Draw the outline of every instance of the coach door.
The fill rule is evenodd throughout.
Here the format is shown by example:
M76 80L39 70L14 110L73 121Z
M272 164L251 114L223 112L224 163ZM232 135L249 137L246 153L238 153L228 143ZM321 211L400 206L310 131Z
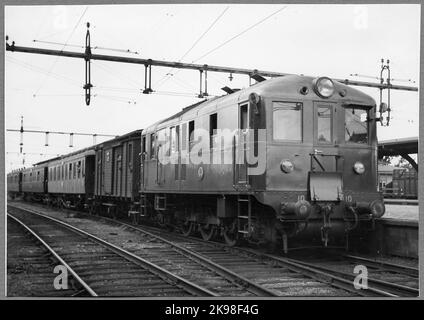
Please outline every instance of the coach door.
M240 187L248 185L247 162L246 158L247 144L247 135L249 120L248 104L246 103L239 106L239 117L238 121L239 125L239 129L238 132L234 138L234 151L233 157L235 161L234 165L235 185Z
M102 175L103 175L103 182L104 194L107 195L111 195L112 193L112 173L113 167L112 150L110 147L109 149L105 149L103 155L103 165L104 163Z
M43 184L43 188L45 193L48 193L48 167L44 167Z
M122 156L123 158L122 150L122 146L118 146L120 147L115 147L113 151L114 155L113 172L113 181L112 185L114 190L113 195L117 196L121 196L122 186L122 172L123 174L122 165Z

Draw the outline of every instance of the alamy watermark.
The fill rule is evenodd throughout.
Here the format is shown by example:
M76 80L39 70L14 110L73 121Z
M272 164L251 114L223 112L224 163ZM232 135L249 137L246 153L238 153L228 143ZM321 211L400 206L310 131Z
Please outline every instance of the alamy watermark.
M357 275L354 280L353 284L355 289L359 289L357 290L364 289L368 289L368 270L366 266L362 265L356 265L354 268L353 273Z
M216 129L212 136L209 131L202 129L196 129L192 133L188 144L183 144L179 147L179 138L175 138L175 135L160 132L157 141L156 152L159 163L163 165L172 164L192 164L196 165L203 164L231 165L232 164L247 165L248 175L260 175L265 172L266 164L266 143L267 133L266 129L248 129L244 130Z

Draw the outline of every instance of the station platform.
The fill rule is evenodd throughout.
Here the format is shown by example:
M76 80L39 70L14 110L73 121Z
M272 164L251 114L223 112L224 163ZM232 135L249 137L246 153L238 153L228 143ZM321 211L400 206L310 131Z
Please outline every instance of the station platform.
M417 205L402 205L386 204L386 212L382 218L383 219L388 219L409 220L418 221L419 206Z

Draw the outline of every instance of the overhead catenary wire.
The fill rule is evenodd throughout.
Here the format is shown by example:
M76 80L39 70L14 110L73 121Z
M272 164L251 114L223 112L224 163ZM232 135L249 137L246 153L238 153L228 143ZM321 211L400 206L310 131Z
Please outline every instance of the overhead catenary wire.
M222 43L216 47L210 50L198 58L192 61L192 63L194 63L198 61L212 53L221 48L230 42L234 40L252 29L261 24L273 16L277 14L286 8L288 6L285 6L267 16L254 24L250 26L246 29L232 37Z
M140 54L136 51L132 51L129 49L122 49L112 48L97 46L92 46L91 49L94 50L98 49L99 50L105 50L119 52L134 54ZM47 44L60 45L68 47L83 48L85 48L85 46L72 44L66 44L58 42L48 41L38 40L34 39L33 42L43 43Z
M48 75L58 80L60 80L68 83L79 88L81 88L81 86L78 81L75 80L71 78L56 73L50 72L50 74L48 70L26 62L12 57L7 56L6 60L12 63L32 71Z
M216 24L219 21L229 8L229 6L227 6L209 26L200 36L186 52L182 55L178 61L179 62L181 62L195 47L205 36ZM154 86L160 86L164 84L168 78L166 78L174 69L175 68L170 68L163 78L158 81ZM166 80L162 83L160 83L164 80Z
M88 9L90 7L86 6L85 10L83 12L77 22L74 26L64 45L61 50L62 52L74 33ZM48 77L53 70L60 56L57 56L49 70L49 72L47 76L46 76L44 80L40 85L36 91L35 94L39 94L38 93L44 85L45 82Z

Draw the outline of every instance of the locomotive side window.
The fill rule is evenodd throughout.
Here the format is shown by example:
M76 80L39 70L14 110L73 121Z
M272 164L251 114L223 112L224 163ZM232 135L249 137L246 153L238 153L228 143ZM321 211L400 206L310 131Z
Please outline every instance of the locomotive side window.
M368 113L367 109L363 108L353 107L345 107L345 141L348 143L355 143L368 144Z
M189 129L188 135L189 147L189 151L191 151L194 139L194 134L195 124L194 120L189 122Z
M155 143L156 145L155 137L155 133L152 133L150 136L150 159L155 159Z
M273 102L273 136L274 140L301 141L302 141L302 103L277 102Z
M330 106L321 106L317 108L317 139L319 143L331 143L332 131L332 107Z
M216 134L216 131L218 127L217 118L217 113L213 113L215 114L211 114L209 118L209 127L210 145L211 150L213 147L213 138Z

